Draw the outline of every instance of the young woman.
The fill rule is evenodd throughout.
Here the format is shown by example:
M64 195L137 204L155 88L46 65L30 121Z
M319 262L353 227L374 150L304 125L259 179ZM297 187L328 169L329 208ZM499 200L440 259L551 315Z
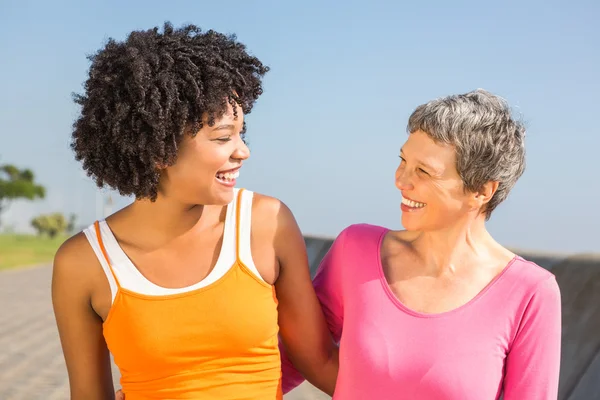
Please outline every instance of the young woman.
M396 171L395 182L402 195L402 223L405 230L397 231L366 224L351 225L340 234L323 260L313 283L335 340L340 342L340 369L334 399L493 400L503 395L504 400L556 400L560 365L561 331L561 303L558 285L551 273L513 253L494 240L484 225L496 208L505 199L525 168L524 127L513 119L506 101L482 89L466 94L446 97L419 106L410 117L408 125L409 137L400 152L400 163ZM286 392L303 381L288 362L284 362L284 387ZM515 229L527 229L515 220Z
M310 382L332 395L337 371L337 353L310 281L303 238L290 210L278 199L233 188L249 151L243 139L245 128L244 119L261 93L261 78L269 70L233 37L210 31L204 33L192 25L176 29L166 23L163 30L133 31L123 43L111 40L93 56L84 94L75 97L82 111L74 126L72 146L78 161L99 186L109 186L136 199L131 205L94 224L65 242L55 256L52 290L54 308L70 380L72 400L114 399L109 351L120 369L122 389L128 400L156 398L251 399L282 399L279 335L288 355Z

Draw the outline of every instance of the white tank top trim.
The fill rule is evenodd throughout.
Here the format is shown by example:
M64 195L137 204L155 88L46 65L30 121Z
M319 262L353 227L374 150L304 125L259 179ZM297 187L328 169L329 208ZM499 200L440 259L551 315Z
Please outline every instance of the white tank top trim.
M240 242L239 253L240 260L251 272L264 281L256 267L252 257L251 246L251 230L253 193L252 191L244 190L241 195L241 199L240 204L241 208L240 217Z
M240 190L236 188L234 192L234 199L227 207L223 239L218 260L209 275L199 282L190 286L181 288L166 288L155 284L142 275L122 249L107 223L103 219L99 224L104 245L113 270L122 288L140 294L157 296L183 293L195 290L210 285L222 277L234 265L236 258L236 201ZM240 227L240 260L246 267L260 279L263 280L252 259L250 242L251 214L253 193L244 189L241 200ZM84 232L100 263L110 285L112 300L114 301L118 287L99 245L94 226L90 225Z

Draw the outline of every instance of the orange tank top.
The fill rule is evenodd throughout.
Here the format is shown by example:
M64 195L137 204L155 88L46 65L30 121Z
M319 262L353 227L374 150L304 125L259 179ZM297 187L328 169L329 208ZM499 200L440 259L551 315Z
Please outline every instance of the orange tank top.
M242 190L237 193L235 212L235 262L222 276L206 286L177 294L157 295L141 294L122 287L115 272L103 241L99 221L93 224L98 243L116 285L116 292L113 303L103 327L105 340L121 373L121 384L127 400L166 399L212 399L231 400L282 399L280 354L278 346L277 302L274 287L263 281L240 260L240 221Z

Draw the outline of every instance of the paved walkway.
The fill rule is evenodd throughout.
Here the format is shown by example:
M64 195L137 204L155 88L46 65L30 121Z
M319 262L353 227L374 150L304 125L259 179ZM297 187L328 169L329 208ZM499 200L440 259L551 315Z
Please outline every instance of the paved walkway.
M51 267L38 267L4 271L0 272L0 356L0 400L62 400L69 399L68 380L52 309L50 291ZM285 396L285 400L322 400L330 398L306 384ZM115 382L118 382L118 374L113 366Z

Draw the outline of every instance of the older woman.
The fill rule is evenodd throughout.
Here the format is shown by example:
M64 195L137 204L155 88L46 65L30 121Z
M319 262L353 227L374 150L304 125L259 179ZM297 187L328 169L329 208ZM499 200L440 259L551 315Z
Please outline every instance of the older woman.
M505 101L482 89L465 94L438 99L418 107L410 117L408 125L409 137L400 152L400 163L396 171L395 182L402 195L402 232L365 224L352 225L341 233L322 262L314 282L331 331L340 343L340 367L334 399L486 400L497 399L503 394L505 400L548 400L557 398L560 355L561 315L559 289L553 275L537 265L514 254L494 240L484 225L496 208L506 198L525 168L524 127L513 118ZM285 392L300 383L290 365L284 363ZM523 229L516 220L514 229Z

